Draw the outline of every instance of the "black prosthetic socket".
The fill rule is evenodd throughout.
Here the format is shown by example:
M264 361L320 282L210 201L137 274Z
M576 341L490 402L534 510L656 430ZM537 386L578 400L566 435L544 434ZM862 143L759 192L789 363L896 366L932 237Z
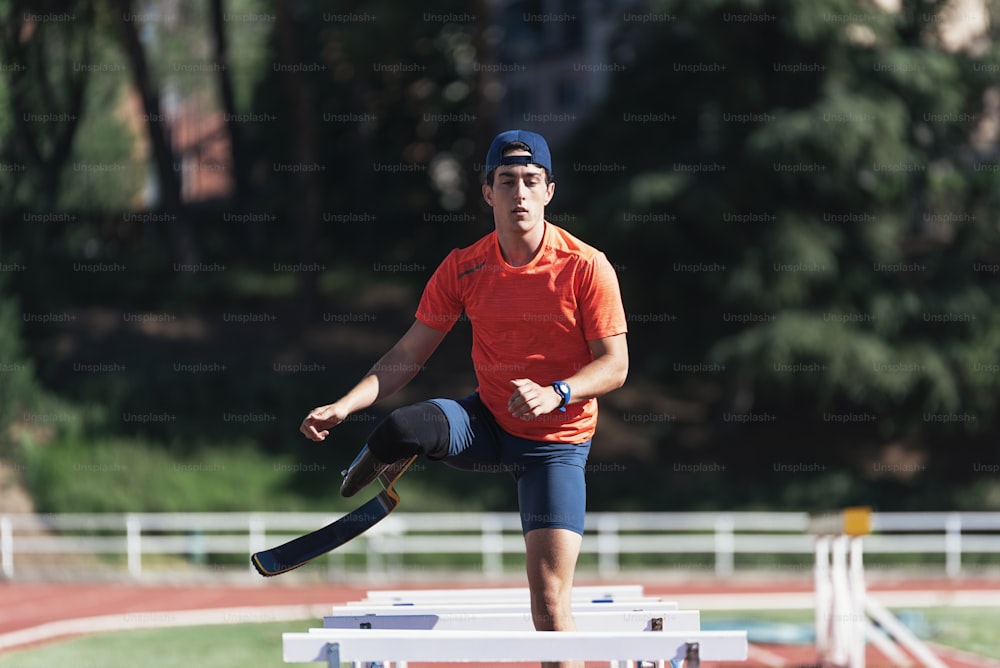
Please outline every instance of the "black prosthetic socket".
M426 455L433 459L439 459L447 455L450 439L449 424L443 411L435 404L428 402L421 402L396 409L376 427L367 440L367 445L372 454L379 460L385 463L390 463L416 455Z

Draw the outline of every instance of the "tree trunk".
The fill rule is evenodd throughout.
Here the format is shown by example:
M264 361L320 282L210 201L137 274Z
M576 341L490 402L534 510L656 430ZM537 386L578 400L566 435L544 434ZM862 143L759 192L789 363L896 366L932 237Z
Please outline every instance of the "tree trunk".
M322 215L323 195L319 145L319 110L305 75L291 67L303 62L300 47L300 38L295 24L290 0L277 0L276 4L276 22L277 44L281 62L289 68L282 73L292 116L289 128L291 133L292 159L300 168L293 176L293 193L291 209L295 225L297 260L305 269L297 272L298 286L296 310L300 318L306 319L316 305L318 272L312 270L316 258L314 250L318 239L319 223Z
M44 26L25 31L24 18L28 8L16 2L5 19L5 38L3 51L5 60L23 65L30 62L33 67L11 68L9 76L10 102L17 130L16 139L40 173L42 195L48 208L56 208L58 201L62 169L71 155L73 144L84 110L85 93L89 79L88 73L73 72L73 61L89 62L93 13L86 2L76 9L79 31L74 33L74 48L79 44L80 52L55 65L66 70L58 79L63 89L58 89L51 76L47 45L60 38ZM62 115L61 122L37 124L29 120L31 114L43 108L46 113Z
M228 43L225 28L223 0L211 0L213 38L218 77L217 81L230 139L230 154L235 190L235 196L238 206L242 209L246 207L249 201L250 193L249 163L241 124L238 120L231 71L231 65L228 59Z
M187 219L181 195L181 182L175 167L175 161L156 86L151 77L143 48L133 21L122 19L121 24L123 46L130 63L134 84L141 97L146 118L146 125L157 170L162 209L173 218L164 225L171 246L175 261L184 264L194 264L198 262L198 250ZM134 15L132 0L113 0L115 8L124 16ZM182 275L189 276L194 274L185 271Z
M475 107L476 119L473 125L474 156L476 161L484 161L495 130L496 101L488 97L484 91L492 90L497 81L497 76L489 67L479 68L473 88L476 96ZM475 224L463 228L474 231L470 233L474 239L493 229L494 223L491 210L483 201L481 185L485 174L475 172L467 189L467 197L465 211L476 217ZM487 0L475 0L472 6L476 19L474 36L476 52L479 62L491 65L497 63L496 50L486 36L495 18Z

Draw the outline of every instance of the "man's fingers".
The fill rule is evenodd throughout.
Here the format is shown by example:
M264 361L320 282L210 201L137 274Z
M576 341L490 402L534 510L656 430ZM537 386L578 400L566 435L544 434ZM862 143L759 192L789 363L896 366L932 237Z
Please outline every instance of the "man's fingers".
M520 389L513 393L508 401L508 410L516 415L516 412L524 408L524 407L528 402L528 398L524 392Z
M516 388L508 402L508 409L513 417L528 419L535 417L535 413L539 403L537 390L534 383L530 380L518 379L510 382Z
M508 410L513 417L525 419L533 419L554 410L557 406L553 403L558 396L547 386L542 386L529 379L514 379L509 382L515 388L508 402Z
M312 425L306 425L305 432L306 436L310 438L315 441L321 441L325 439L329 432L328 430L319 431Z
M300 431L308 438L314 441L322 441L329 435L329 428L334 427L342 421L335 412L325 408L315 409L307 415L300 426Z
M316 441L322 438L317 430L310 422L308 418L300 425L300 432L309 439Z

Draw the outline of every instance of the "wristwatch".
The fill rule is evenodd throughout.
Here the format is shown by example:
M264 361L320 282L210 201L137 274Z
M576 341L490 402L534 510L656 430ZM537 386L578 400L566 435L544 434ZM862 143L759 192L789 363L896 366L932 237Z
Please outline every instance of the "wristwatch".
M568 383L564 381L557 381L551 384L557 394L562 398L561 402L558 407L560 411L566 412L565 406L569 403L571 396L571 389Z

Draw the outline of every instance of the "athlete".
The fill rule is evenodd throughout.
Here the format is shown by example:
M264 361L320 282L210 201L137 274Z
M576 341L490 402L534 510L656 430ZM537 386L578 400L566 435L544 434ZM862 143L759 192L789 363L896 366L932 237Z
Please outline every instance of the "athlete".
M585 510L585 467L598 416L597 398L623 385L628 371L626 321L617 276L604 254L544 219L544 211L555 191L549 147L543 137L533 132L514 130L499 134L488 149L482 194L493 211L495 230L468 247L451 251L427 282L412 326L351 390L336 402L313 409L299 427L306 437L319 442L352 413L364 409L398 391L412 379L464 312L472 327L472 358L478 383L475 393L460 399L437 398L396 409L377 426L346 473L340 490L345 497L355 494L396 463L418 454L462 470L507 471L516 479L534 626L539 630L572 630L571 587L582 539ZM583 663L561 662L543 666L582 667Z

